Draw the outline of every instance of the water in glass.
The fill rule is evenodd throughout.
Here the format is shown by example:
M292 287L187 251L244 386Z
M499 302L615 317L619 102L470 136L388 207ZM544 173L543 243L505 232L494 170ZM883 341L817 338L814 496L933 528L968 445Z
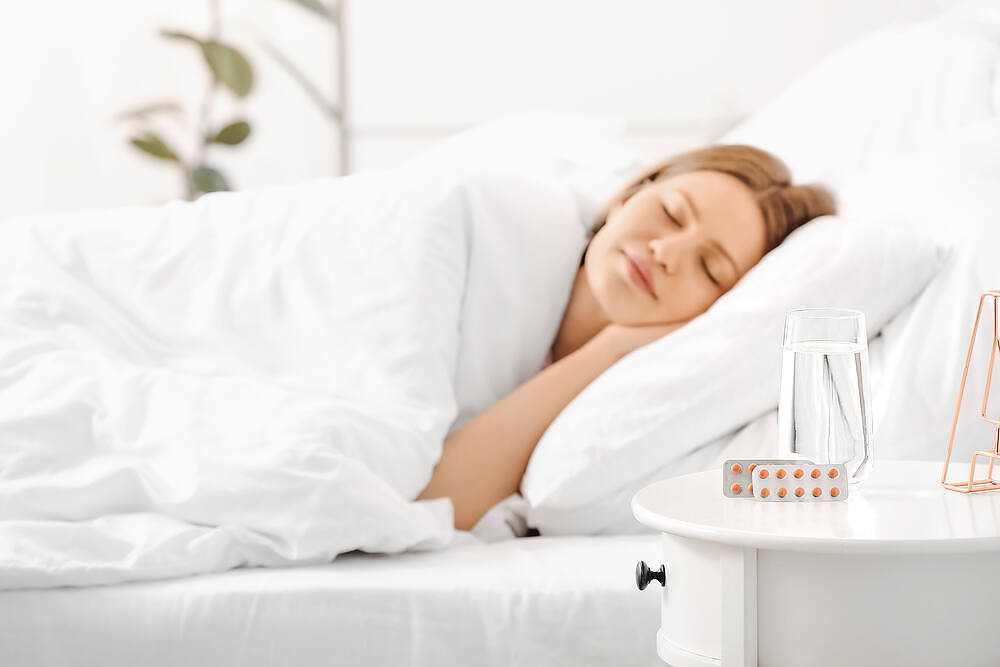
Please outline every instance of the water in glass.
M845 463L852 482L862 481L870 468L872 459L872 422L868 372L868 354L862 318L860 336L832 336L828 339L809 339L802 336L810 326L786 327L779 401L779 456L785 458L804 458L819 463Z

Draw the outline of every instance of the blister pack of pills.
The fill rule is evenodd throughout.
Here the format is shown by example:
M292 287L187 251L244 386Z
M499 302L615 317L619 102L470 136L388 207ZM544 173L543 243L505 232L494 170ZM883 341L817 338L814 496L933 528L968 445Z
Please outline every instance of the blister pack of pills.
M752 474L758 465L767 464L789 464L800 463L800 461L775 459L736 459L724 461L723 469L723 492L726 497L750 497L754 496L753 482L751 478Z
M723 491L725 496L749 498L771 501L824 501L843 500L847 498L849 487L845 466L841 464L817 464L803 460L759 459L735 459L725 461L723 468Z
M841 464L813 464L799 461L791 464L779 464L757 465L752 473L753 495L755 499L770 501L832 501L847 499L849 487L845 465Z

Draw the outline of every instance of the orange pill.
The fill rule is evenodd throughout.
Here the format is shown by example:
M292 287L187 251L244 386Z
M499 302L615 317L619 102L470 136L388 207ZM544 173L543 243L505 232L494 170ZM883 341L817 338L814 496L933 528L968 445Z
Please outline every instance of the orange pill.
M811 473L812 478L817 479L821 476L821 472L817 469L813 469Z
M796 469L793 474L795 478L802 478L803 474L804 474L802 469Z
M801 486L795 490L795 493L796 497L802 497L804 494L804 490Z
M782 487L777 490L777 493L780 498L784 498L787 494L787 490L786 489Z
M813 496L815 497L819 497L822 493L822 492L821 488L817 487L816 486L813 490Z
M785 469L779 469L776 473L777 478L779 479L783 479L785 478L787 473L786 473Z
M762 479L766 479L768 476L768 472L766 469L762 469L759 473L759 478Z
M731 487L731 492L735 494L739 494L743 491L741 485L737 484L733 484Z
M837 469L833 468L829 470L828 475L831 479L835 479L839 475L839 471Z
M756 468L756 464L751 464L748 469L748 472L752 473L755 468Z
M748 492L751 494L753 494L753 486L751 483L748 488Z
M763 498L767 498L770 494L769 489L765 488L761 490L760 495Z
M841 494L839 488L832 488L830 491L830 495L833 497L837 497Z
M742 468L740 464L733 464L731 467L731 472L734 474L739 474L742 472Z

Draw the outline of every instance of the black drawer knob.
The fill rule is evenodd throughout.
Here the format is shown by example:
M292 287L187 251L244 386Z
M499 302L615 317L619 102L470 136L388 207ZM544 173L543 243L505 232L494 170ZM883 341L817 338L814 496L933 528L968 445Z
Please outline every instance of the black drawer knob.
M640 591L645 589L651 581L655 580L659 582L661 586L665 586L665 566L661 565L658 570L653 570L643 561L641 560L637 563L635 571L636 585Z

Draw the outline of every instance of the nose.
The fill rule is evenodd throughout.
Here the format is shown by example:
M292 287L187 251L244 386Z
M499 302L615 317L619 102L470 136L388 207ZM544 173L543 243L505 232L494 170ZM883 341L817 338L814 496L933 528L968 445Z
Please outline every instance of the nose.
M680 232L656 237L649 242L649 246L653 259L664 267L668 274L674 274L680 269L685 257L690 256L697 250L699 240L694 230L685 230Z

